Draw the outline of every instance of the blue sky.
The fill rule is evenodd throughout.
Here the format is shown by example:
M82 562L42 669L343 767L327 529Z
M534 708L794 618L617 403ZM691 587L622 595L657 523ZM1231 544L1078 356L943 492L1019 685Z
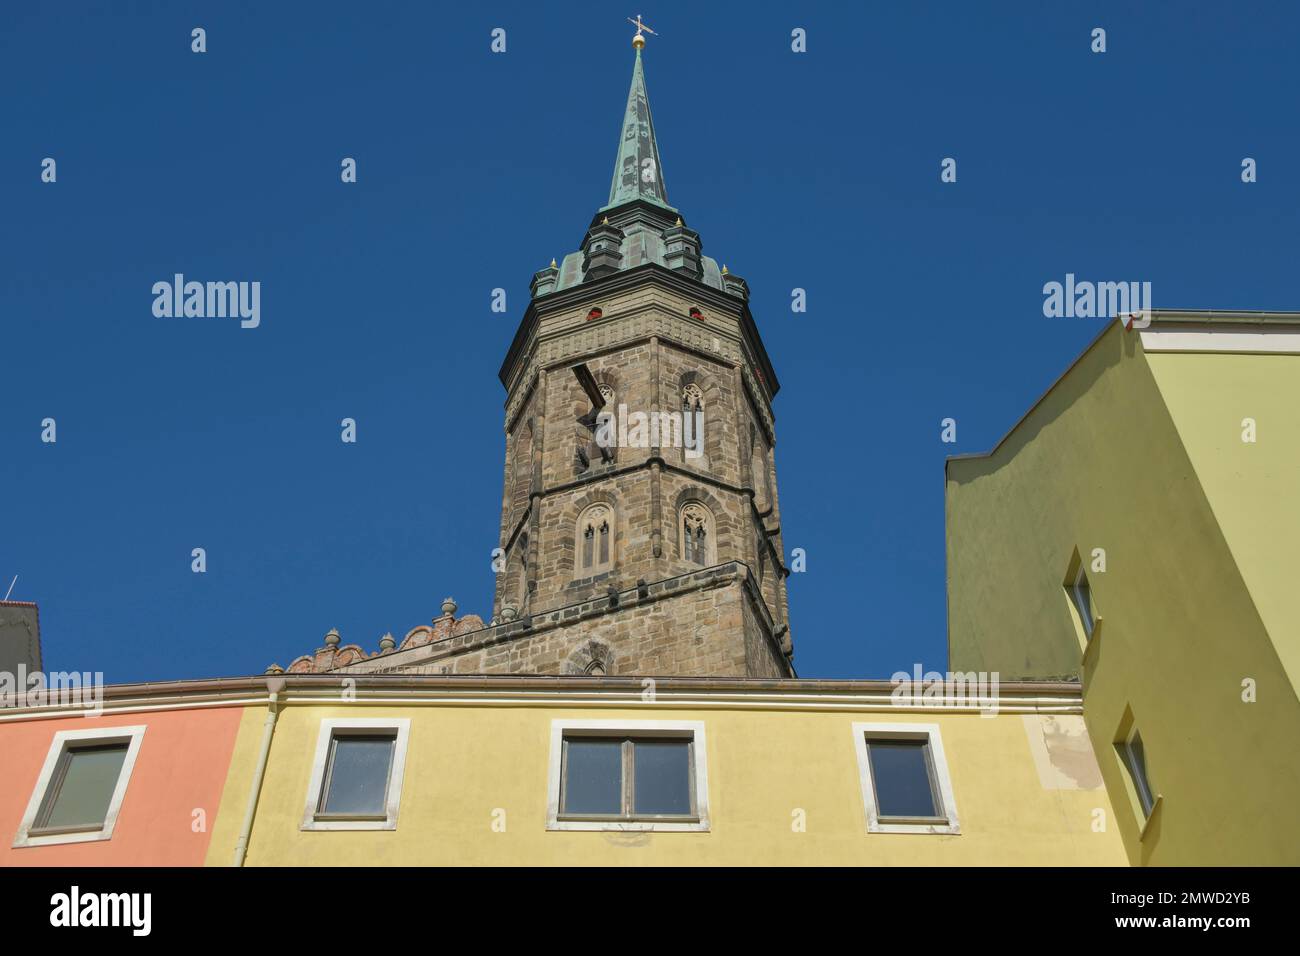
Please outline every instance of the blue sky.
M624 15L640 13L659 31L644 59L669 196L715 257L750 282L753 311L779 377L777 466L787 550L804 547L809 568L789 581L796 664L803 677L874 677L946 662L943 458L990 448L1100 330L1102 320L1042 317L1042 285L1072 272L1083 279L1151 282L1156 307L1296 309L1300 147L1294 43L1300 18L1292 4L815 4L472 4L131 3L5 5L0 23L0 383L0 596L17 573L13 599L39 601L47 667L103 671L110 682L255 673L315 648L330 626L369 649L434 617L448 594L467 612L489 614L501 492L503 391L495 375L526 303L532 273L575 247L607 192L633 60ZM178 272L200 279L261 281L261 327L244 331L233 320L155 319L151 285ZM342 185L339 162L355 156L360 181ZM358 420L358 443L339 442L341 418ZM208 53L190 53L192 27L207 29ZM492 288L507 289L509 313L489 311ZM957 444L940 442L940 419L957 419ZM488 51L493 27L507 29L507 53ZM1242 157L1257 159L1258 183L1241 183ZM191 548L206 548L208 573L191 573ZM808 53L790 52L792 28L807 29ZM957 159L958 182L940 183L942 158ZM40 183L42 158L57 159L57 183ZM808 312L790 312L792 288L807 289ZM1107 53L1090 52L1090 31L1107 29ZM40 442L45 417L57 419L57 444Z

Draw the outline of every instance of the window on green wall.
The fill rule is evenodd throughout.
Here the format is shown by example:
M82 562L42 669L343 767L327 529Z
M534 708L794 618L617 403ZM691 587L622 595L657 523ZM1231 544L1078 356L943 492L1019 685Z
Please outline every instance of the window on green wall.
M1086 637L1091 640L1095 628L1096 618L1091 589L1084 569L1081 563L1070 589L1071 599L1080 618Z
M1155 801L1155 792L1147 766L1144 744L1139 732L1135 728L1129 737L1116 745L1121 757L1122 762L1129 775L1140 805L1144 819L1150 817Z

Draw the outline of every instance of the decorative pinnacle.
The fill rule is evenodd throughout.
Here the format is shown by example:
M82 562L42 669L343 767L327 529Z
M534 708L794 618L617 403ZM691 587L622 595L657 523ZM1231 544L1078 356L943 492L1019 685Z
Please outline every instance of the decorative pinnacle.
M728 274L728 269L726 265L727 264L723 264L721 271L724 275Z
M325 642L327 646L336 647L340 644L341 637L339 631L335 628L331 628L325 636Z
M555 258L553 257L550 263L550 268L557 268L557 263Z
M681 227L684 225L683 221L680 216L678 216L675 223L675 227Z
M644 33L657 36L659 35L647 25L642 22L640 13L634 21L632 18L627 18L628 22L634 25L638 29L632 40L633 47L639 52L645 45Z
M453 598L449 597L442 602L442 609L444 616L454 616L457 609L457 605Z

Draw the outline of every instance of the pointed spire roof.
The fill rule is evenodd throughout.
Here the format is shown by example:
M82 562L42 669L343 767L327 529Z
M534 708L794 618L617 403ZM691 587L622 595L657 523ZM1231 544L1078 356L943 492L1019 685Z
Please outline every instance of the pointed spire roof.
M637 46L634 67L607 208L638 199L645 200L668 207L661 165L647 93L640 46Z
M723 276L715 259L704 254L700 235L687 227L677 209L669 205L645 81L642 52L649 27L632 20L639 30L632 42L636 54L608 203L596 211L578 251L567 253L558 264L535 273L530 287L534 300L652 263L718 291L747 300L748 288L738 276Z

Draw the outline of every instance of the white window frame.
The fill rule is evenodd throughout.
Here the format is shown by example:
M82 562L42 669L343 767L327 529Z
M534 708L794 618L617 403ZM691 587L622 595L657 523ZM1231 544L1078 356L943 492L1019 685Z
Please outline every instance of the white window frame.
M961 832L950 775L938 725L931 723L871 722L853 722L852 729L857 757L868 833L904 833L957 835ZM929 746L932 777L932 790L939 806L940 815L946 822L909 823L882 821L879 816L867 742L868 736L885 739L926 741Z
M410 718L340 718L336 719L322 719L305 801L301 830L311 831L395 830L397 826L410 728ZM390 731L395 735L392 763L390 767L385 806L384 819L341 819L333 816L323 819L317 817L332 742L337 731L369 734Z
M548 778L547 817L546 830L552 831L696 832L710 831L707 762L707 747L704 721L660 720L554 719L552 723ZM560 819L560 803L563 766L563 743L566 735L596 738L677 738L691 741L693 758L691 768L695 798L695 819L688 821L650 820Z
M146 728L144 725L127 726L56 732L12 846L16 848L79 843L108 840L112 838ZM128 748L101 828L96 830L58 833L32 833L35 822L61 757L65 751L77 746L92 746L127 742Z

